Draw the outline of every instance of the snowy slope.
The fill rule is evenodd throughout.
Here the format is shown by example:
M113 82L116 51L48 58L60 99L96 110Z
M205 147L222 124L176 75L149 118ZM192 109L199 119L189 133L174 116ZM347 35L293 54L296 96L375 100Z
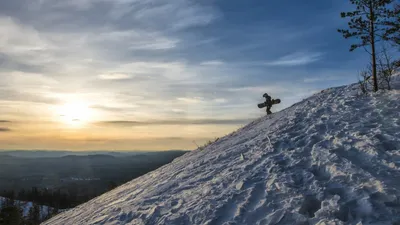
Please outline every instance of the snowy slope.
M43 224L181 224L326 224L374 224L389 224L400 219L400 80L397 78L396 90L371 94L367 96L358 96L357 84L324 90L282 111L256 120L239 130L220 139L203 150L192 151L176 159L171 163L121 186L86 203L64 213L59 214Z

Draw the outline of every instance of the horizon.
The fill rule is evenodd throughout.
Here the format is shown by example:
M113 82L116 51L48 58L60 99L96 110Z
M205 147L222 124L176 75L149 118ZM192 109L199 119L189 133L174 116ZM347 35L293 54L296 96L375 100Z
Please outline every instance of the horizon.
M75 150L49 149L0 149L0 152L46 152L78 152L82 153L87 152L113 152L118 153L129 152L133 153L148 152L156 152L175 151L192 151L188 149L187 150L183 149L174 149L154 150L78 150L80 151Z
M75 0L71 2L42 0L8 0L0 2L0 60L2 66L0 72L0 149L16 150L31 149L66 151L100 151L96 149L122 149L120 151L162 151L170 149L183 149L192 150L209 141L226 135L234 131L265 114L265 109L258 109L256 105L264 100L262 95L266 93L282 100L280 104L272 107L272 113L282 110L322 89L354 83L368 56L361 49L350 53L348 40L343 39L336 29L345 28L348 20L340 18L340 12L354 9L348 1L324 1L312 0L307 4L285 3L278 1L244 3L238 0L228 1L206 1L199 4L189 0L173 0L166 2L155 0Z

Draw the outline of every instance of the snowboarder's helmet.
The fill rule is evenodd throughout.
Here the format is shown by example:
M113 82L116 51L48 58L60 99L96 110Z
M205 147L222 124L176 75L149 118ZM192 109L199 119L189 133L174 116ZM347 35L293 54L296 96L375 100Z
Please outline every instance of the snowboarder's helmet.
M264 93L263 96L265 98L269 95L266 93Z

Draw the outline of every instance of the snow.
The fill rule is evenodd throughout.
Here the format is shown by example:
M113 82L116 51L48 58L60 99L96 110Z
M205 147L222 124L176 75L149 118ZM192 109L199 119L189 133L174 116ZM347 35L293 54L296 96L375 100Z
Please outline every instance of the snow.
M154 171L129 182L84 204L60 214L42 224L199 224L206 225L229 224L391 224L400 220L400 79L397 75L394 86L395 90L361 95L356 84L326 89L284 110L258 119L201 150L195 150Z

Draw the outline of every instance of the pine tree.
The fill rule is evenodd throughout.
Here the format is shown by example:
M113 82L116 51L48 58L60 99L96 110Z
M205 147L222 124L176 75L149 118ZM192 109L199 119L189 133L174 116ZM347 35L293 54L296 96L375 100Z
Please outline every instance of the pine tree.
M7 207L3 207L0 211L0 225L8 225L12 224L14 225L18 225L22 224L23 220L22 210L19 207L15 206L5 206Z
M14 206L15 204L15 193L12 189L12 191L3 191L3 194L1 194L5 197L4 204L3 202L4 207L9 206Z
M356 10L351 12L341 12L341 18L349 17L351 18L348 24L350 30L338 29L338 32L342 33L343 37L347 39L353 37L360 39L360 43L351 45L350 50L351 52L360 47L371 46L371 53L367 49L366 51L371 54L371 60L373 84L375 93L378 89L377 75L376 54L375 46L378 41L385 39L384 36L388 29L387 22L391 19L389 19L393 13L388 7L394 0L350 0L351 4L356 5Z
M29 224L36 225L36 224L40 224L41 220L41 212L39 204L33 203L32 207L30 207L28 215L28 220Z
M58 214L59 211L58 208L55 208L47 207L47 213L46 215L43 219L43 221L47 220Z
M400 4L396 4L393 11L388 12L388 17L393 18L393 20L388 21L384 24L386 25L390 28L388 29L387 29L384 35L384 39L390 41L396 45L398 45L400 48Z

